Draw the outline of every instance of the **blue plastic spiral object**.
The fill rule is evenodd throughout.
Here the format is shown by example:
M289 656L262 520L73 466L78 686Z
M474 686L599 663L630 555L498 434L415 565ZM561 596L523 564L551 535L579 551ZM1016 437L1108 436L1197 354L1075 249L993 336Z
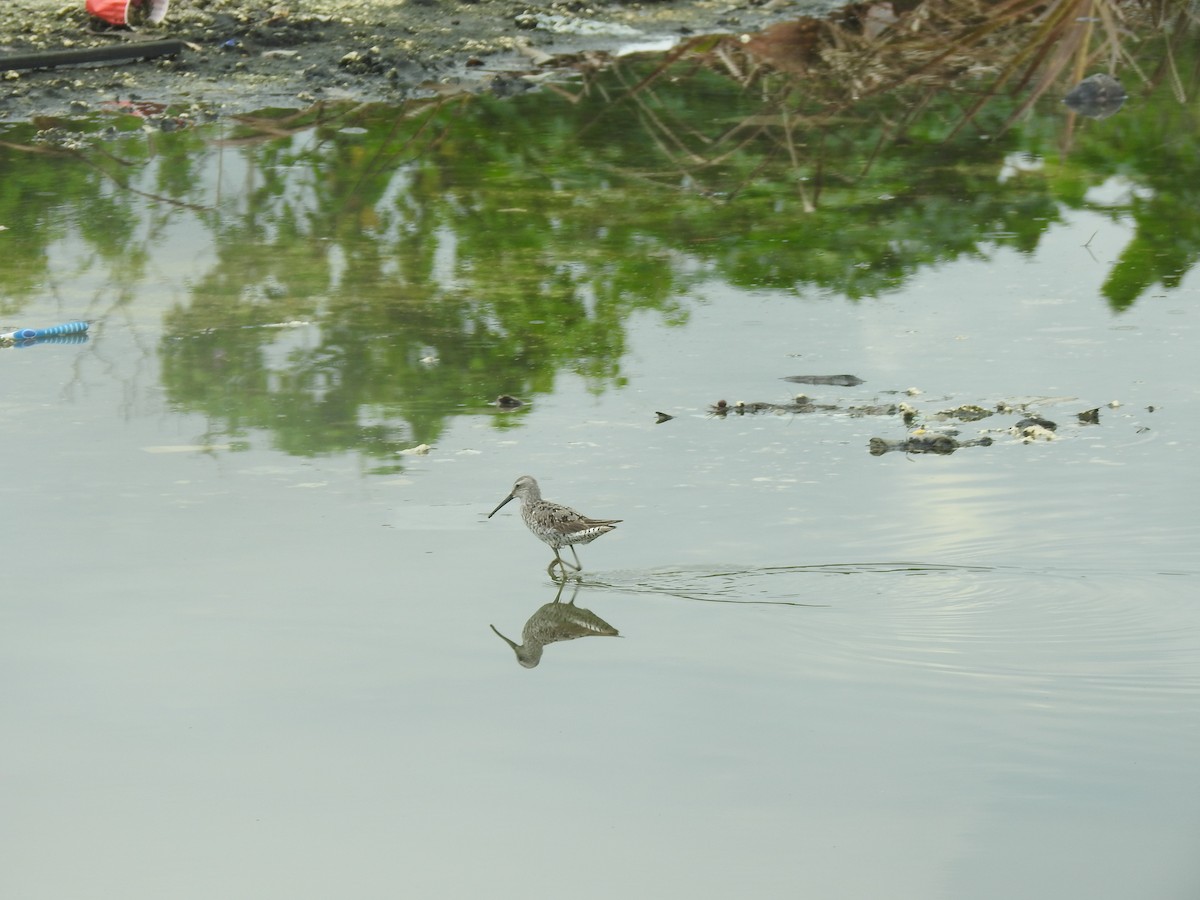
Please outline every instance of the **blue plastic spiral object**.
M15 341L39 339L63 335L81 334L89 329L89 323L82 321L74 321L47 328L37 329L18 329L8 334L0 336L10 338Z
M57 335L44 338L26 340L15 343L15 347L19 349L35 346L50 344L83 344L88 342L88 336L86 332L81 333L62 335Z

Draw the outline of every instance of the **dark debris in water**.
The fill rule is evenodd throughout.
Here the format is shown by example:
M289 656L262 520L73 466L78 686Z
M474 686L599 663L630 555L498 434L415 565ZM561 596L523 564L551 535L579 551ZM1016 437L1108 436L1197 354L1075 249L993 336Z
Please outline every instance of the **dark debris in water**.
M710 415L724 417L730 414L741 415L770 413L793 414L802 414L820 411L836 411L838 407L832 404L816 404L804 395L798 395L790 402L779 403L762 401L738 401L731 405L722 399L709 406Z
M1046 442L1058 439L1059 424L1034 412L1033 408L1072 401L1069 397L1042 397L1016 401L1001 401L988 406L970 403L936 411L923 411L905 402L851 405L817 402L805 394L799 394L787 402L741 401L732 404L722 399L706 407L710 417L725 418L731 415L831 413L851 417L900 417L908 433L898 440L872 436L868 444L869 453L878 456L890 452L946 455L963 448L991 446L997 439L991 435L1007 435L1022 443ZM982 430L974 437L962 437L947 421L978 422L998 416L1012 417L1005 422ZM1098 407L1076 413L1075 417L1079 425L1099 425ZM839 379L855 378L853 376L796 376L793 380L820 377ZM913 397L923 393L915 387L904 392ZM664 413L657 413L659 423L672 417ZM1117 400L1107 405L1115 409L1121 405ZM901 392L883 391L884 394Z
M930 454L948 455L961 448L976 446L989 446L994 442L991 437L985 436L974 439L960 440L951 434L931 432L917 432L909 435L901 440L891 440L875 437L869 440L869 451L871 455L879 456L889 452L902 452L910 454Z
M1025 429L1033 427L1037 427L1045 429L1052 432L1057 430L1058 425L1054 422L1038 416L1029 416L1017 422L1013 427L1017 429Z
M965 422L979 421L993 415L994 411L975 404L965 404L958 407L936 413L936 418L945 419L955 419Z
M856 376L847 374L839 375L800 375L784 377L782 380L787 382L820 385L828 385L852 387L863 384L864 380Z
M741 401L731 404L724 400L720 400L708 407L709 414L718 417L724 417L730 414L741 415L768 414L808 414L820 412L831 412L855 416L891 416L900 412L899 406L890 403L858 406L842 406L830 403L817 403L804 394L798 394L791 401L785 402L751 401Z
M1080 115L1091 118L1103 119L1119 111L1127 98L1127 93L1119 81L1112 76L1105 73L1097 73L1083 80L1066 94L1063 101L1066 106Z

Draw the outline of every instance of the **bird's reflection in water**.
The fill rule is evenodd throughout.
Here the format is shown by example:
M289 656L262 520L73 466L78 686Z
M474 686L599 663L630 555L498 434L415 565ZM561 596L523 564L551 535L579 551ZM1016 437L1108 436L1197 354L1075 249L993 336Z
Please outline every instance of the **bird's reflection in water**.
M618 631L591 611L575 606L575 596L579 589L576 582L570 600L565 603L561 602L561 595L565 584L560 584L555 599L539 608L527 621L522 630L522 643L518 644L503 635L492 624L491 629L514 650L519 664L526 668L536 667L541 660L544 645L590 636L619 636Z

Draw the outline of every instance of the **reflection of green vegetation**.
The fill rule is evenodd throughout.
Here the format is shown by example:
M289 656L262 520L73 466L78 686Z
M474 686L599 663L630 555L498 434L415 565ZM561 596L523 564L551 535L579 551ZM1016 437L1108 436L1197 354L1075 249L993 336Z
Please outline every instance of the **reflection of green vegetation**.
M664 73L655 61L626 63L589 75L574 98L543 93L507 100L462 97L407 106L277 112L224 129L219 143L200 130L115 141L78 153L43 151L17 128L0 135L0 166L19 175L0 179L0 223L6 224L0 312L16 314L47 279L48 247L71 234L105 261L114 296L129 296L141 278L155 237L169 220L211 233L213 263L166 318L161 350L164 384L174 405L206 415L212 441L268 430L280 448L301 456L354 449L382 461L411 443L435 443L456 412L482 413L500 392L530 398L550 390L559 371L576 372L596 391L621 382L628 318L641 309L681 322L687 314L679 298L698 280L719 276L743 286L822 291L862 299L897 288L924 266L1010 247L1029 253L1066 208L1090 208L1087 191L1118 175L1136 189L1128 202L1104 212L1133 220L1138 231L1104 289L1114 307L1127 307L1155 283L1174 287L1200 251L1197 157L1193 114L1160 91L1110 119L1078 128L1070 154L1054 151L1059 112L1003 130L1021 100L1000 98L972 114L973 135L944 140L962 118L963 102L953 93L922 95L920 116L902 94L881 93L832 113L777 72L757 92L692 57ZM214 194L217 169L246 171L239 195ZM1042 167L1000 179L1005 160L1026 154L1042 157ZM267 327L297 320L313 323L303 330ZM496 414L497 428L520 420Z
M359 111L353 119L322 125L296 149L285 141L264 145L259 154L259 179L245 200L251 211L220 226L219 263L165 323L174 339L164 344L164 377L177 403L224 418L232 429L267 426L291 452L328 452L353 447L382 456L407 443L436 441L448 412L465 407L478 410L502 391L525 397L550 390L557 371L575 370L597 388L619 381L627 315L641 307L676 315L680 282L669 253L652 251L636 224L607 220L614 191L602 186L567 191L554 184L535 157L523 153L524 136L505 146L479 147L477 133L504 131L512 109L503 103L431 105L397 128L392 109ZM302 317L320 324L317 345L293 350L271 370L266 360L280 333L260 326ZM400 152L417 132L425 137L414 152ZM520 118L520 127L536 130L536 124ZM366 133L345 134L348 124ZM431 354L439 365L418 362Z
M4 225L0 290L0 313L16 314L46 283L50 281L48 246L68 235L73 224L72 206L98 201L95 174L87 166L71 164L75 154L26 143L35 133L31 126L13 127L0 137L0 225ZM107 235L101 235L96 251L106 254L110 245ZM120 234L118 225L111 233Z
M77 237L95 258L81 260L80 265L101 265L107 281L116 285L111 295L120 298L142 278L158 232L166 223L166 216L145 210L143 188L130 183L143 181L152 168L164 182L162 197L186 203L201 139L191 131L158 140L145 140L136 118L123 116L41 124L58 126L41 132L30 123L13 124L0 134L0 220L5 227L0 276L0 313L16 314L37 294L56 293L65 273L51 270L49 248L59 241Z
M1164 91L1148 98L1135 116L1117 116L1097 126L1096 140L1081 141L1069 161L1078 171L1072 175L1077 184L1097 184L1109 179L1121 179L1129 188L1129 197L1108 211L1111 215L1130 218L1135 225L1134 236L1110 270L1102 292L1113 308L1126 309L1155 285L1173 290L1200 258L1200 151L1197 146L1198 123L1195 104L1185 106L1176 102ZM1087 207L1086 197L1076 197L1072 206Z

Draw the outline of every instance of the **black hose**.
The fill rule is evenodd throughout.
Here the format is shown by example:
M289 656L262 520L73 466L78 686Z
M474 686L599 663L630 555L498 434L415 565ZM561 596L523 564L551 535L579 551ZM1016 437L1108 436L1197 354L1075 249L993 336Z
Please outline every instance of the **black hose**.
M184 41L177 39L147 42L131 42L97 47L5 55L0 55L0 72L9 70L49 68L81 64L144 59L176 55L185 47Z

